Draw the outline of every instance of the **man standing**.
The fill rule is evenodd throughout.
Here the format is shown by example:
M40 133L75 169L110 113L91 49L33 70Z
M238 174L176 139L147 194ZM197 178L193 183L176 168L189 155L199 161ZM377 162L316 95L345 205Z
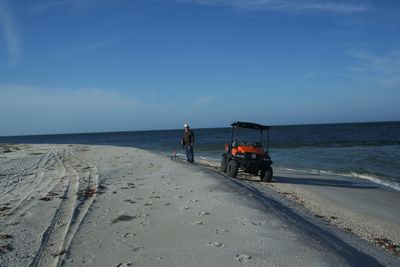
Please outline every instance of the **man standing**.
M188 162L193 163L194 161L193 147L194 143L194 134L187 123L185 123L184 126L184 133L181 143L183 146L184 147L187 159Z

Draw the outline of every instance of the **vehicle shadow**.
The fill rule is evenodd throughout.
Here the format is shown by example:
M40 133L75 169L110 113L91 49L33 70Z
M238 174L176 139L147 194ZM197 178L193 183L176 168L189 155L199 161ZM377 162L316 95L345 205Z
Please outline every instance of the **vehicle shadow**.
M336 179L322 178L299 178L280 176L276 176L273 178L273 182L291 184L300 185L321 186L338 187L347 188L370 189L374 189L380 187L366 182L348 181Z

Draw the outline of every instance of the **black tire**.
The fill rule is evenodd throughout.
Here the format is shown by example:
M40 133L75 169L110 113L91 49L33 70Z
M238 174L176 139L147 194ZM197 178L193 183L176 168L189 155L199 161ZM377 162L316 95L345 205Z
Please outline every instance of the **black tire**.
M230 160L227 166L227 175L230 177L235 178L237 176L238 172L238 163L234 160Z
M271 182L272 180L273 174L273 170L271 166L269 166L265 169L262 169L260 173L260 175L261 181L266 182Z
M223 154L220 166L220 171L222 171L222 172L226 173L227 169L227 154Z

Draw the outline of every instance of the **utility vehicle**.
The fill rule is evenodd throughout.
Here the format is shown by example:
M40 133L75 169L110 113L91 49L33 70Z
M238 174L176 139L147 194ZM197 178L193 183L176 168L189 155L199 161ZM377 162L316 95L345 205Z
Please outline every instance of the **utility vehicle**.
M260 175L261 181L270 182L272 179L273 173L271 157L269 155L269 132L270 126L267 126L249 122L241 122L237 121L231 124L232 127L230 143L225 145L225 149L222 155L220 170L229 176L234 178L238 175L239 170L248 173L255 175ZM266 149L263 148L263 135L264 131L267 131L267 136Z

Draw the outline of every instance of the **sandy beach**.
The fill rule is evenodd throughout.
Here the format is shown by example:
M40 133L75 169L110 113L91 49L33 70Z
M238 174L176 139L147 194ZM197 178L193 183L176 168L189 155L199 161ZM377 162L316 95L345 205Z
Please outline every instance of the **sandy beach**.
M218 172L216 167L207 162L198 162L193 165L140 149L123 147L75 145L0 145L0 266L400 266L399 250L400 236L400 214L397 204L400 192L382 187L365 180L339 177L313 176L276 169L273 183L260 183L253 177L241 176L237 179L231 179Z

